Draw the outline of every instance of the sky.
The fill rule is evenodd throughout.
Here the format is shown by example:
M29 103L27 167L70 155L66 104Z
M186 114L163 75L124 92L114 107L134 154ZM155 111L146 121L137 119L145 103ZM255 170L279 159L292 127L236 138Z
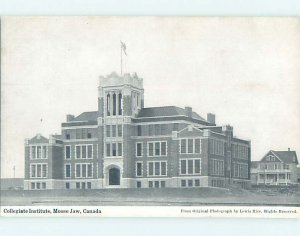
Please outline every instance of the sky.
M82 111L97 111L97 90L100 75L107 75L114 71L120 74L120 39L127 44L127 56L123 58L123 71L129 73L135 72L144 79L145 107L174 105L179 107L190 106L203 117L208 113L215 113L217 125L231 124L234 128L234 135L251 141L252 153L252 160L258 160L270 150L286 150L290 148L300 153L300 66L300 18L271 18L189 17L3 17L1 23L1 178L14 177L13 167L15 166L15 177L24 177L24 140L40 133L45 136L61 132L61 122L65 122L66 114L79 115Z

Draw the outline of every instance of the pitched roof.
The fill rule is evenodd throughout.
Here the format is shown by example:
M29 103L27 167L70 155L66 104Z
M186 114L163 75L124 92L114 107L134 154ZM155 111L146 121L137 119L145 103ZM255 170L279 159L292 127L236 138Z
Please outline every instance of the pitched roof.
M90 111L88 112L84 112L79 115L76 117L75 117L73 121L97 121L98 113L97 111Z
M298 164L297 156L295 151L272 151L280 160L286 163L296 163Z
M187 116L188 118L188 112L184 109L179 107L173 106L164 106L162 107L153 107L145 108L141 109L141 110L138 115L137 118L159 117L166 116L168 117L173 116ZM205 119L203 118L195 112L192 112L192 118L199 120L205 121Z

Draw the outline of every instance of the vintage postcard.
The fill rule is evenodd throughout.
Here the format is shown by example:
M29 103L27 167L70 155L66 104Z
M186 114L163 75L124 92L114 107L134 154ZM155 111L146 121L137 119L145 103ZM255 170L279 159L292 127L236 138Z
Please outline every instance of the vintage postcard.
M300 169L299 165L300 141L300 18L293 17L62 17L1 17L1 217L55 217L59 216L94 217L229 217L300 218Z

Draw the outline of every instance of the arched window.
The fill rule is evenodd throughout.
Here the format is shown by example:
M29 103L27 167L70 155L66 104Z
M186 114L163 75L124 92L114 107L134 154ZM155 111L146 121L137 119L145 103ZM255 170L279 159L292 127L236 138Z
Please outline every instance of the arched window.
M118 106L119 104L118 110L118 114L121 115L122 115L122 95L123 94L119 93L118 98Z
M113 97L113 116L117 115L116 114L116 108L117 110L116 105L116 95L114 92Z
M107 116L110 116L110 94L108 94L107 97Z

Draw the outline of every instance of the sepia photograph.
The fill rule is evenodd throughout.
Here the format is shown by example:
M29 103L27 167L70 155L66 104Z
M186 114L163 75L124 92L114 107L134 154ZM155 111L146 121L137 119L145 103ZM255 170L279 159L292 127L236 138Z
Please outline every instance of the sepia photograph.
M236 213L249 217L265 217L270 214L280 217L300 218L300 168L298 155L300 151L300 68L300 17L126 17L66 16L54 17L7 16L1 18L1 215L44 214L48 216L73 213L81 216L100 215L111 210L115 216L160 216L158 209L172 209L165 216L200 216L224 217Z

